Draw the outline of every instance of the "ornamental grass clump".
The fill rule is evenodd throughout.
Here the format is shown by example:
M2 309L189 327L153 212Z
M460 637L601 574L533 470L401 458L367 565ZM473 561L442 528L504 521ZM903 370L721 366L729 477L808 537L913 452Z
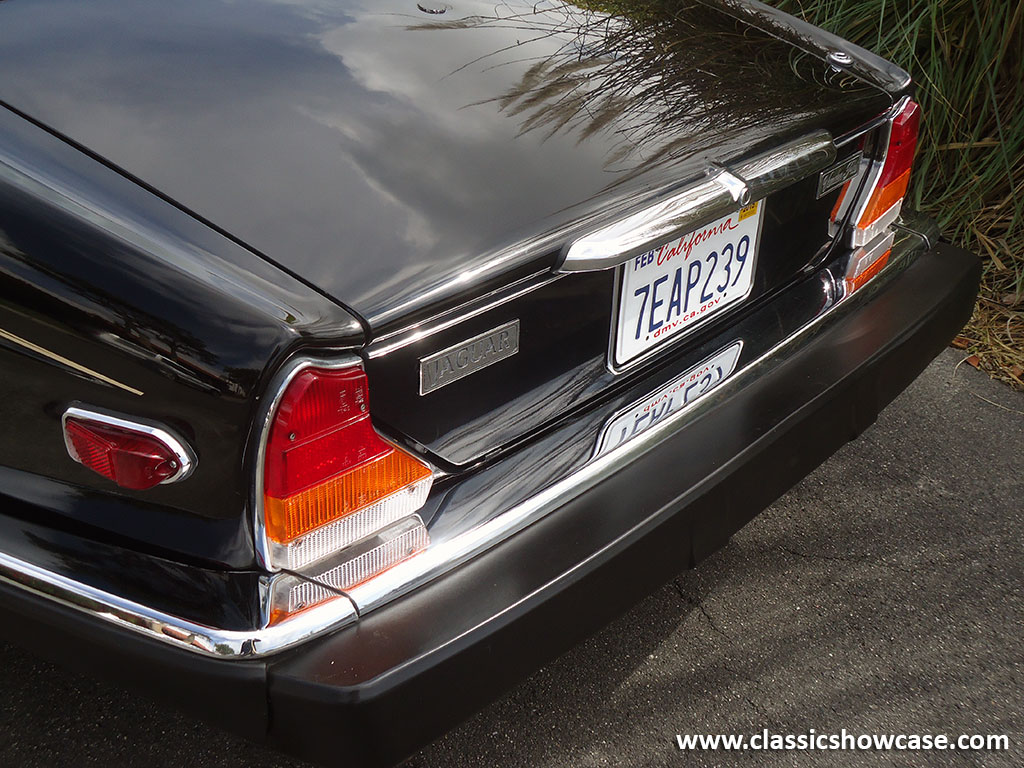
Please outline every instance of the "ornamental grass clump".
M972 363L1019 389L1024 389L1024 0L775 0L774 5L888 58L914 75L924 118L908 202L937 219L948 239L983 256L984 263L982 288L972 320L955 343Z

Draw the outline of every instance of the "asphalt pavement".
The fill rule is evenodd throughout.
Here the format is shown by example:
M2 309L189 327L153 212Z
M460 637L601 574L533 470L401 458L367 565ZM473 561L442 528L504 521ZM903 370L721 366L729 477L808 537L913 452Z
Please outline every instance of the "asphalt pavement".
M696 569L681 574L609 627L552 663L409 762L418 768L478 766L731 766L965 765L1014 766L1024 765L1024 592L1024 398L963 364L958 353L948 349L858 440L848 445L734 537L730 544ZM114 687L49 665L13 646L0 643L0 766L156 766L295 767L303 765ZM834 733L1007 734L1010 748L1002 752L736 752L680 751L676 734L760 733L765 729L778 734Z

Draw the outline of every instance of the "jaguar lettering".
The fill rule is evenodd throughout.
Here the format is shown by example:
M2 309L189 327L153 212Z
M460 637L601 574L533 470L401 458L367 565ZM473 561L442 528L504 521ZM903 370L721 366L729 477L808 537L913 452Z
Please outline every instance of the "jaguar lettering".
M518 319L430 356L420 360L420 395L427 394L517 353L519 348L519 321Z

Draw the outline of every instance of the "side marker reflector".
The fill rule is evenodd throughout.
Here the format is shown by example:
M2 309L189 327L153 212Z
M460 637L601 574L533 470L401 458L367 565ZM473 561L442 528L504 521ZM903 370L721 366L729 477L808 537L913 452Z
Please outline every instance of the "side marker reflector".
M191 472L195 463L194 455L179 438L162 428L98 412L72 407L65 412L62 420L65 445L72 459L121 487L136 490L145 490L156 486L181 480Z

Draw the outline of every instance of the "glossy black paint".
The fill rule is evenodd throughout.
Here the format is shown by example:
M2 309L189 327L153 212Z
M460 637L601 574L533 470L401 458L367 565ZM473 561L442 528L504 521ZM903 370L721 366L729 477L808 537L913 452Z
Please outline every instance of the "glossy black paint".
M702 173L708 159L725 160L823 126L839 136L890 105L892 86L828 68L817 51L748 26L709 2L684 2L671 14L652 2L653 19L607 23L604 17L566 6L460 0L442 17L422 14L412 0L363 3L190 1L127 3L123 0L33 0L0 6L0 99L96 152L359 312L380 335L548 265L565 235L591 218Z
M253 565L249 505L253 421L262 387L285 356L301 348L350 347L550 269L567 235L702 172L707 159L740 158L817 127L842 135L884 110L904 85L867 66L843 73L822 62L829 39L797 30L787 38L776 18L755 20L767 33L737 21L741 4L682 3L680 13L614 23L569 7L512 11L468 0L438 20L401 1L367 7L299 2L127 4L122 0L41 0L0 5L0 127L6 172L0 180L0 327L13 337L0 342L5 367L18 373L0 382L0 465L9 471L2 493L153 553L236 569ZM602 366L611 309L610 273L558 280L522 302L474 319L389 358L370 358L376 420L401 439L426 446L443 465L469 464L547 426L616 383ZM56 430L60 412L74 401L165 423L181 432L200 453L199 469L186 483L135 493L118 490L69 460ZM504 315L521 317L528 336L514 366L481 373L433 395L428 411L415 396L415 355L459 341ZM793 189L773 200L756 292L768 297L820 252L828 198L801 209L807 190ZM60 356L127 385L118 388L58 362ZM373 327L328 299L350 302ZM802 217L813 225L782 231Z
M814 201L809 178L770 199L754 298L630 374L616 377L605 368L614 273L548 277L569 237L702 174L708 160L736 160L818 128L842 137L882 114L909 86L899 71L844 43L747 0L687 2L615 22L567 7L457 0L443 19L419 14L411 0L376 3L260 0L251 3L16 0L0 4L0 189L0 550L145 605L229 630L261 622L249 508L256 420L270 376L298 351L327 354L365 344L377 422L461 473L440 479L422 514L436 537L525 499L586 462L605 419L737 336L758 339L743 349L748 364L805 319L784 310L788 299L828 295L810 267L830 255L825 223L835 195ZM758 510L870 421L965 320L977 285L977 263L944 245L933 249L860 309L825 327L769 374L752 377L648 453L558 511L434 582L362 617L355 625L269 660L228 664L189 655L0 584L0 601L18 620L0 622L0 632L180 700L212 718L292 752L328 761L386 762L402 756L625 607L668 574L712 551ZM185 435L200 457L188 483L141 492L119 491L69 460L60 437L59 415L73 401L163 422ZM522 321L521 355L422 399L416 396L416 358L515 317ZM464 311L534 283L538 290L465 320ZM432 331L453 320L431 338L389 351L405 331ZM849 68L833 69L823 59L836 48L854 54Z
M538 492L583 469L593 457L605 425L617 414L627 410L724 349L742 342L735 370L746 369L820 317L822 311L832 308L837 291L833 275L845 267L845 252L840 252L812 273L806 274L777 294L754 304L749 310L722 323L714 324L697 338L599 391L585 387L588 377L581 377L584 384L563 381L564 394L553 387L545 395L550 398L563 397L561 412L549 412L550 420L536 431L488 457L486 461L436 482L436 491L420 512L434 541L446 541L460 531L489 522L494 516L538 496ZM926 247L923 236L903 230L895 242L891 270L901 270ZM715 449L723 456L742 452L749 441L760 435L754 427L723 432L716 439ZM662 485L673 487L673 483L696 482L703 466L683 462L683 467ZM878 287L878 283L865 287L857 300L864 300ZM510 431L516 425L502 421L499 410L491 418ZM520 419L531 424L537 423L527 412ZM790 406L783 400L772 406L781 409ZM848 306L835 308L841 314L850 310ZM732 380L731 386L743 386Z
M335 304L193 218L10 111L0 108L0 387L0 497L5 515L48 515L55 525L62 519L89 537L128 542L142 551L233 568L250 567L254 561L248 506L251 480L247 451L248 435L269 370L299 345L361 343L360 323ZM196 470L186 482L139 492L124 490L70 460L63 442L59 416L73 402L168 424L186 438L200 457Z
M4 553L97 589L172 615L185 615L198 624L242 631L260 627L263 619L259 598L259 572L255 570L237 571L183 564L176 559L154 556L140 550L138 543L116 533L104 532L100 537L88 524L68 520L42 506L7 497L4 501L4 515L0 515L0 537ZM152 510L133 502L95 498L96 509L111 504L125 515L144 515ZM217 533L228 533L230 520L221 524L211 523L202 532L213 539ZM10 470L0 470L0 484L6 486L11 482Z

